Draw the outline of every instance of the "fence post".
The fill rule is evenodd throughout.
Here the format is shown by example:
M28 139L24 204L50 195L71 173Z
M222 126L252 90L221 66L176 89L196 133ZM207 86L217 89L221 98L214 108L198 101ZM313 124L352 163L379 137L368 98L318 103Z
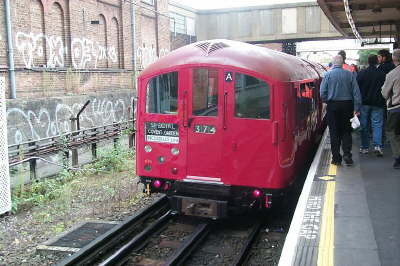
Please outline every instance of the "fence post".
M72 154L72 167L76 167L79 166L78 150L77 148L73 148L72 150L71 148ZM71 122L71 131L76 131L77 129L77 124L76 126L77 119L72 117L70 118ZM74 137L75 134L72 135L72 139L73 141Z
M96 133L91 136L94 138L95 138L95 142L91 144L92 160L96 160L97 158L97 141L96 143L97 139L96 141L97 135L97 133ZM91 130L94 132L98 131L97 130L96 128Z
M129 134L128 132L129 149L130 148L134 148L134 133L130 132L133 130L129 128L128 129Z
M37 159L35 158L29 160L30 172L30 180L36 180L37 178L37 171L36 173L37 167ZM35 143L37 142L33 141L29 143L29 152L36 149L37 148L30 148L33 147L37 144Z
M119 136L118 135L119 130L118 125L116 122L113 122L114 132L115 132L115 136L113 140L114 144L114 149L117 149L118 145Z

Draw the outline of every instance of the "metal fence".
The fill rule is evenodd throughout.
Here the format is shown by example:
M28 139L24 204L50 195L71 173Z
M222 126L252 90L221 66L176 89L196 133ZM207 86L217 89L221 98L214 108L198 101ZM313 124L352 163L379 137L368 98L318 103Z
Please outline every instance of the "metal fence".
M8 156L9 166L15 166L25 162L29 162L30 180L33 180L37 178L37 160L42 159L42 157L54 154L62 153L64 157L65 168L69 167L69 162L71 162L72 168L79 166L79 160L78 149L85 146L90 146L93 160L97 159L97 143L112 139L115 147L122 133L127 132L130 148L134 147L135 130L134 129L134 120L129 120L123 122L79 130L74 131L51 137L38 140L34 140L8 146Z

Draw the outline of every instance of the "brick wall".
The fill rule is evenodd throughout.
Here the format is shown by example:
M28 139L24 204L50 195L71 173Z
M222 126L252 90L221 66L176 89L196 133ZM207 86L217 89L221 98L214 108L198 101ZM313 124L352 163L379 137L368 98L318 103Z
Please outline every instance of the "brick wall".
M155 5L150 5L145 2L141 2L141 5L145 8L138 8L137 13L137 24L141 26L137 28L137 33L136 37L138 41L136 54L137 58L137 66L138 70L141 70L151 63L155 61L156 59L165 55L170 51L170 39L168 5L168 1L164 0L155 0ZM153 30L157 27L158 31Z
M186 34L176 33L171 33L171 50L174 50L186 45L193 43L197 41L197 37L195 36L191 36Z
M92 92L127 90L134 90L133 73L131 14L131 1L114 0L20 0L11 2L11 11L16 73L17 98L42 97L51 97ZM168 0L157 0L154 6L138 0L131 0L135 2L137 33L135 37L137 50L135 52L139 69L143 68L161 56L169 52L170 44L169 19L162 14L168 15ZM0 74L8 78L7 41L5 23L0 23ZM0 21L4 21L4 1L0 1ZM5 96L9 95L8 89Z
M134 87L133 56L131 18L131 1L135 1L136 25L136 48L137 62L140 69L155 61L158 57L170 52L169 19L163 15L168 15L168 0L157 0L156 5L149 5L139 0L20 0L16 1L10 0L13 37L14 58L16 70L16 79L17 99L7 100L7 118L9 127L10 143L45 137L61 133L61 131L53 130L42 132L42 128L50 128L54 125L69 123L69 116L75 116L79 108L89 96L93 101L88 108L101 108L95 112L87 112L87 121L96 121L95 125L118 121L126 115L100 121L98 117L109 117L109 107L128 108L135 92ZM4 8L4 1L0 0L0 63L0 76L6 77L6 97L9 97L7 42ZM66 117L59 115L59 106L70 110ZM94 126L82 123L82 128ZM15 115L21 115L18 124ZM126 114L127 110L117 111ZM42 134L31 133L36 131Z

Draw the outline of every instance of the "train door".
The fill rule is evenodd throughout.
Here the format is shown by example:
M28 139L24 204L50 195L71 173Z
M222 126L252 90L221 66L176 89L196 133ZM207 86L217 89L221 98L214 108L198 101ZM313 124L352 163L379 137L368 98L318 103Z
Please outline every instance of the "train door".
M272 128L272 88L270 84L260 78L247 74L226 70L224 72L224 90L225 108L226 112L223 118L224 132L223 161L224 171L223 175L225 183L229 183L246 186L261 185L266 184L272 176L273 172L267 170L273 168L274 158L273 154L275 147L273 143Z
M180 179L184 178L184 169L186 162L186 130L184 126L182 117L184 113L182 101L183 89L185 86L186 75L184 70L177 70L161 74L148 79L139 80L139 99L141 99L139 107L137 145L137 164L137 172L139 176L144 176L165 178Z
M199 67L190 70L189 79L189 89L184 101L188 103L187 114L187 169L186 178L192 181L222 183L222 177L221 161L222 151L223 121L223 113L222 72L215 68Z

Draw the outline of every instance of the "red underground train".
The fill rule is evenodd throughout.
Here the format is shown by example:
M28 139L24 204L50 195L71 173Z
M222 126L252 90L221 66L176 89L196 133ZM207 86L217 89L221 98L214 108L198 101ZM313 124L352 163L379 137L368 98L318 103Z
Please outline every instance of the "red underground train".
M195 43L178 49L163 57L145 69L138 79L137 134L136 148L137 154L137 173L147 193L158 192L167 194L175 211L188 215L216 218L226 217L230 208L270 208L274 195L280 195L296 180L296 172L304 166L304 160L322 131L324 112L319 93L321 78L325 70L323 66L286 54L254 45L229 40L211 40Z

